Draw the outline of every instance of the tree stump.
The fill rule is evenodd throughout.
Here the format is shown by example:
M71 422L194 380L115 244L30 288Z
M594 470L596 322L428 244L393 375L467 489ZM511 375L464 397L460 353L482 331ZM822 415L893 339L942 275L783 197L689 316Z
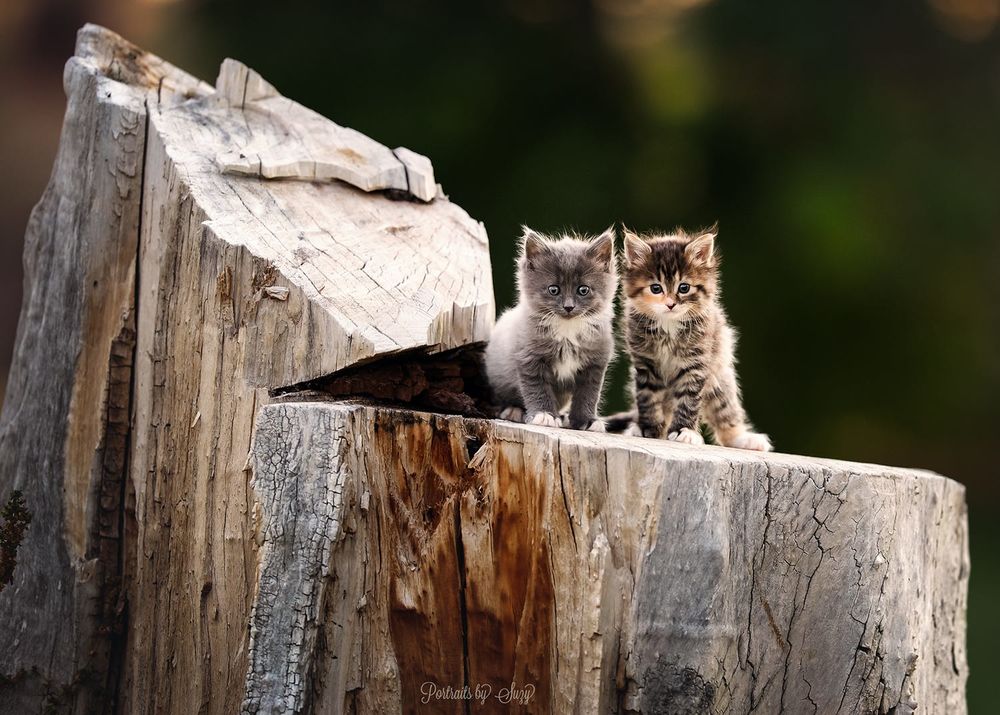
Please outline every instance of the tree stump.
M0 598L0 696L15 712L312 712L847 713L964 712L968 548L964 488L930 472L526 426L486 419L477 357L495 318L486 231L439 190L430 160L404 148L391 149L289 101L248 67L227 59L213 88L97 26L86 26L66 70L67 113L52 179L27 228L25 297L0 429L0 500L19 488L33 516L11 582Z

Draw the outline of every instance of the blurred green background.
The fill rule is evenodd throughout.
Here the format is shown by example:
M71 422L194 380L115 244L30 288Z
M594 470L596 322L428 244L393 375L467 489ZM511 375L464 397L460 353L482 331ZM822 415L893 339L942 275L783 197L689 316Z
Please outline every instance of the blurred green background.
M617 220L639 230L720 223L727 307L741 333L741 369L748 410L782 451L931 468L967 484L972 530L969 703L973 714L996 709L989 684L1000 661L994 649L1000 638L1000 497L996 451L1000 411L1000 0L785 2L730 0L511 0L493 3L403 1L323 4L238 2L5 0L0 7L0 157L0 372L6 375L20 300L20 251L27 214L46 183L63 110L60 67L72 52L74 31L85 20L102 23L210 81L224 55L239 58L258 70L285 94L391 146L404 145L429 156L449 196L485 224L491 237L498 306L511 304L513 248L519 225L597 231ZM610 409L623 406L621 369L608 392Z

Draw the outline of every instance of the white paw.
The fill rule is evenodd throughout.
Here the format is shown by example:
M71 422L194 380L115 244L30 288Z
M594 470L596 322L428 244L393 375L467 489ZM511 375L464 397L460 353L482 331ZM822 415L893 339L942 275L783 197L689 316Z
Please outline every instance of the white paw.
M673 432L668 435L668 440L695 445L704 445L704 440L700 433L688 428L683 428L678 432Z
M568 412L564 412L559 415L559 422L561 427L566 428L570 428L570 420Z
M606 427L604 422L599 419L595 419L590 425L587 429L587 431L602 433L606 432Z
M746 432L733 440L729 446L736 448L750 450L765 452L771 451L773 448L767 435L753 432Z
M499 415L500 419L515 422L523 423L524 419L524 409L516 406L509 406L502 410Z
M547 412L536 412L528 421L529 424L550 427L559 427L560 425L559 419L555 416Z
M627 436L638 437L642 437L642 431L638 424L633 422L624 430L623 435Z

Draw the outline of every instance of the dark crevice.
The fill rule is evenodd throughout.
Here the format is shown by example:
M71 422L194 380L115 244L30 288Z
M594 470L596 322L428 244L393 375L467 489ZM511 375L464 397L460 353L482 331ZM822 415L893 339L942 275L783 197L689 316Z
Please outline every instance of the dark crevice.
M489 388L482 368L482 346L478 344L433 354L418 350L402 352L357 364L329 376L269 391L276 403L331 396L339 400L356 399L383 405L477 418L496 417L498 411L491 401Z
M563 503L573 542L575 551L579 551L573 517L566 492L562 457L561 450L561 444L557 442L557 446L556 453L558 461L558 467L560 486L562 495Z
M123 458L117 498L117 530L118 538L113 588L108 595L109 600L113 597L115 602L113 628L110 632L109 666L106 678L106 690L109 699L106 712L121 712L120 689L124 674L128 627L128 600L124 581L128 547L129 513L134 517L134 508L129 510L129 475L131 468L131 447L133 436L133 423L136 388L136 368L139 341L138 330L139 320L141 248L150 126L150 109L148 99L144 103L145 111L142 156L139 169L140 177L133 277L133 293L131 311L131 353L129 357L129 377L125 413L126 427L122 442ZM161 78L157 90L157 103L159 104L163 78Z
M469 632L468 613L466 598L466 568L464 546L462 537L461 516L461 499L460 494L455 496L454 518L455 544L458 574L459 599L462 640L463 672L463 684L467 693L470 686ZM463 702L466 715L471 713L471 702L466 698Z
M25 506L23 494L20 490L14 489L11 494L9 499L0 511L0 593L8 585L13 582L13 575L17 562L17 553L32 519L32 514Z
M410 180L410 173L408 168L406 164L399 156L396 152L396 150L391 150L392 154L396 159L402 165L404 173L404 179L406 183L406 192L408 195L412 195Z
M468 435L466 438L466 447L467 457L470 462L478 452L484 444L481 438L477 435Z

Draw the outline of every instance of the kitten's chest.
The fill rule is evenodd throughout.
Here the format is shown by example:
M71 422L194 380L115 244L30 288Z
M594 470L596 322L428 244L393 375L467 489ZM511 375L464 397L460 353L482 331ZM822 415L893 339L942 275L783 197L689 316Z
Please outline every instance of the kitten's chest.
M668 374L674 370L685 367L690 363L692 355L701 353L699 342L693 335L677 330L662 330L652 334L644 334L640 352L655 363L659 365L664 374Z
M569 340L561 340L554 343L554 350L552 368L556 378L562 382L572 381L582 365L582 349L579 344Z
M557 380L561 382L572 382L583 363L588 346L588 338L591 337L592 326L585 323L575 324L575 321L562 321L554 326L551 334L552 342L552 370Z

